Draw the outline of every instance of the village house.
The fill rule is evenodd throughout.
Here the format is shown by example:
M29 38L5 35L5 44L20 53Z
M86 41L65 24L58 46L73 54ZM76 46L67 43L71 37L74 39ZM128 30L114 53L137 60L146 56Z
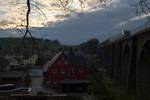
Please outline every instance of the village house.
M17 60L14 52L5 51L1 51L1 55L2 53L1 57L2 56L6 59L8 60L10 66L11 65L17 65L18 63L18 61Z
M51 56L51 50L43 50L42 53L44 56Z
M24 65L28 65L26 64L31 65L35 65L38 58L38 55L37 54L33 54L33 55L28 56L30 57L24 57L22 60L22 64Z
M87 77L87 65L86 61L83 56L78 53L75 52L71 50L68 52L60 52L53 57L52 60L47 63L44 67L45 75L47 71L47 77L48 77L47 79L50 83L51 85L60 86L65 85L69 86L71 84L72 86L79 85L86 86L88 84Z
M29 62L31 65L35 65L38 58L38 55L37 54L33 54L33 55L29 57Z
M9 64L9 66L13 66L24 65L35 65L38 58L38 55L37 54L33 54L27 55L27 56L21 53L15 53L17 54L13 53L10 55L11 54L6 54L4 57L8 60Z
M0 84L15 84L17 86L24 86L25 85L24 82L25 84L26 75L24 71L6 71L4 72L0 72Z
M18 60L14 57L7 59L9 62L10 67L12 65L13 66L14 65L18 65Z

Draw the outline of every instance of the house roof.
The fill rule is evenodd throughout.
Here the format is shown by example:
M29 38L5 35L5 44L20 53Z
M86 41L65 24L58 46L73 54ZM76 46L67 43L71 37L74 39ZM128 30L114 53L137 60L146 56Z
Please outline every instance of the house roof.
M70 50L70 51L66 53L68 54L66 54L68 59L75 65L78 67L86 67L87 65L87 63L85 59L81 53L82 52Z
M9 55L13 55L15 53L12 51L0 50L0 55L2 56Z
M61 83L59 84L87 84L91 82L88 80L63 80L59 82Z
M28 72L29 76L32 77L42 77L43 75L43 70L41 69L29 69Z
M60 52L53 57L51 61L50 61L44 65L44 71L47 71L48 68L62 55L66 56L69 60L70 61L76 66L79 67L86 67L87 65L87 63L85 59L81 53L81 52L74 51L70 50L71 51L64 52Z
M52 59L53 60L51 60L44 65L44 71L47 71L48 67L52 65L57 59L58 57L59 59L59 57L62 53L63 52L59 52L59 53L55 55Z
M0 72L0 78L23 78L25 75L24 71L9 71L5 72Z

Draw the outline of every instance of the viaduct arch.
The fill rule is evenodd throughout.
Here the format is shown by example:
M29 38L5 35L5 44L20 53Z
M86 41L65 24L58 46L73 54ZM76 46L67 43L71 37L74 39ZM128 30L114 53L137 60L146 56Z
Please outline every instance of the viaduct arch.
M114 83L120 84L123 86L125 91L129 93L138 93L139 91L145 94L150 95L150 53L150 27L149 27L134 34L117 40L109 42L104 41L106 42L101 43L101 55L102 61L104 66L108 72L109 76L116 82Z

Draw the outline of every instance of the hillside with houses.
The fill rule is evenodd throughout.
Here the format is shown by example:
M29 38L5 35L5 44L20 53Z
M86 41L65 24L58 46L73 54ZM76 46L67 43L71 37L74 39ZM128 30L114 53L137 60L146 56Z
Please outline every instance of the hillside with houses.
M89 66L90 58L93 56L98 54L98 42L96 39L92 39L87 42L82 44L78 46L63 46L59 44L57 48L53 48L45 47L45 49L38 49L31 50L30 48L26 48L18 47L17 48L18 44L12 46L17 47L10 50L6 48L8 47L1 46L0 53L0 94L1 96L1 92L3 96L3 91L8 91L9 96L10 95L14 95L18 94L25 95L25 94L30 95L40 95L44 94L47 95L54 94L52 95L60 94L68 92L74 93L79 92L84 93L88 91L88 86L90 82L89 77ZM3 90L4 87L8 87L8 90L6 89ZM91 50L91 48L95 48L96 46L97 50L95 49ZM9 89L9 88L12 88L11 93Z

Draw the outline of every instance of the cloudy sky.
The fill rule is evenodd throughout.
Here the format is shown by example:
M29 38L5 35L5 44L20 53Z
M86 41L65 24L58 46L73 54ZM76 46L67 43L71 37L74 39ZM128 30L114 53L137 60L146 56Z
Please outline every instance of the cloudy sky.
M45 39L53 39L51 40L57 39L63 44L75 45L86 41L92 38L96 38L102 41L108 38L117 34L122 30L132 30L144 23L146 19L145 16L139 16L135 15L135 10L133 7L137 2L139 0L109 0L106 7L102 4L97 1L99 0L84 0L87 2L81 6L83 6L83 8L81 8L80 3L76 0L70 0L70 2L68 6L67 7L68 10L64 11L64 10L59 1L60 0L31 0L32 2L32 10L30 16L30 30L32 34L36 37L42 38ZM0 37L15 37L22 36L22 34L17 33L13 29L17 27L18 28L23 28L19 26L21 25L25 25L26 0L0 0ZM36 8L37 5L40 9ZM43 11L44 15L42 13Z

